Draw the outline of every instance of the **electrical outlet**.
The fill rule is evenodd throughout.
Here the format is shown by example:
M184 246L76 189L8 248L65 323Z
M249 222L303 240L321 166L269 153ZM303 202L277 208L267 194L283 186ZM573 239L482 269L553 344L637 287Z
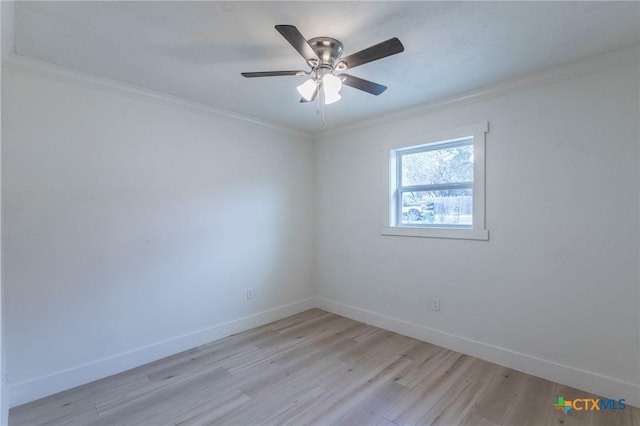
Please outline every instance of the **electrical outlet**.
M253 299L254 297L254 289L252 288L247 288L246 293L246 298L249 299Z
M432 307L432 311L440 312L440 299L438 298L433 298L431 302Z

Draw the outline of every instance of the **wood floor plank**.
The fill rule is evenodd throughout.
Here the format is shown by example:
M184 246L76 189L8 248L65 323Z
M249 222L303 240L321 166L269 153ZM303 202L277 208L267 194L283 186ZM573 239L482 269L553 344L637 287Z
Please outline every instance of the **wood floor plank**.
M326 356L339 356L357 343L353 339L362 329L361 324L355 323L355 324L337 332L323 335L307 344L296 346L283 351L274 357L273 361L283 366L301 362L311 362Z
M433 357L437 353L443 350L441 347L425 342L414 340L412 345L405 350L402 355L414 361L414 366L419 367Z
M440 347L440 350L432 353L429 357L422 360L422 362L417 362L413 364L411 369L406 372L403 376L397 378L398 383L403 385L412 389L427 380L434 375L433 371L438 369L439 365L447 365L448 362L454 362L461 355Z
M325 411L327 406L329 406L335 397L332 393L325 390L325 391L319 394L315 399L311 400L304 404L299 406L299 409L291 412L289 417L281 422L276 423L278 424L295 425L310 425L314 424L309 420L318 416Z
M446 391L443 395L425 415L415 423L419 425L444 425L459 424L471 410L473 403L483 386L483 383L465 378L457 386L453 386Z
M407 424L452 425L473 425L640 426L640 409L629 406L623 411L600 411L571 410L566 414L552 408L559 395L569 400L599 397L576 389L561 385L317 309L314 309L200 346L125 372L11 409L9 420L10 426L61 425L125 426L196 425L218 424L225 425L298 425L315 424L397 426Z
M491 421L477 414L472 411L471 410L468 414L460 423L461 426L499 426L500 424Z
M279 389L284 386L292 386L292 382L302 382L302 384L316 383L320 381L325 377L333 374L344 369L346 364L334 357L326 357L311 364L304 363L293 365L288 368L283 368L281 374L267 377L265 380L253 382L248 384L239 386L244 392L251 396L262 394L268 395L269 390Z
M400 356L396 356L375 365L343 363L344 367L318 381L318 385L331 392L337 394L353 387L356 387L365 382L370 383L381 373L388 370L391 366L395 366L401 361L404 368L398 370L394 375L400 375L411 365L412 361L406 358Z
M211 423L235 410L250 400L250 397L239 390L233 389L231 391L213 396L209 396L183 412L172 416L170 423L177 425L197 425Z
M553 424L552 417L555 410L550 409L549 399L554 400L551 396L557 393L555 390L556 384L547 380L528 375L525 385L514 402L510 407L505 418L504 424L518 426L533 426L541 424Z
M15 426L59 425L87 424L98 420L98 416L96 412L95 408L91 402L81 399L70 402L66 402L57 406L50 405L43 409L38 409L31 410L19 407L20 409L10 411L10 425Z
M528 375L503 367L498 367L498 370L485 390L476 401L469 417L479 419L481 423L494 424L502 424L508 409L513 403L526 383Z
M284 374L270 378L271 380L251 384L251 386L241 388L245 394L249 395L251 399L242 409L218 419L214 424L231 424L260 423L260 419L273 407L280 406L296 396L316 387L313 380L343 367L343 363L335 358L327 358L322 361L305 366L300 366L294 370L285 370Z
M57 410L64 411L72 411L76 404L88 401L92 402L96 398L113 395L117 397L125 393L134 391L148 385L150 380L142 373L136 370L129 370L129 371L108 377L104 379L77 387L15 408L11 409L12 419L18 421L23 418L34 418L51 413Z
M263 415L256 419L256 422L263 425L278 425L290 423L293 416L303 411L313 404L316 401L321 400L323 395L328 395L329 393L320 387L314 386L292 397L275 407L267 411Z
M279 320L265 326L264 327L270 330L281 332L287 328L293 325L302 324L309 320L313 320L320 317L336 317L336 315L331 314L325 311L315 308L311 309L295 315Z
M498 371L497 365L473 358L471 364L464 374L449 388L435 404L416 424L439 425L460 424L472 410L476 401L482 393L483 389L490 385L493 378Z
M104 417L108 416L119 419L123 418L130 419L139 415L144 416L144 413L151 413L167 404L171 407L178 399L193 395L200 392L208 389L210 383L230 374L223 369L217 368L212 370L196 375L190 380L184 380L176 382L172 382L161 387L145 389L145 392L141 392L123 399L95 406L99 416Z
M381 388L398 374L410 366L412 360L399 356L388 364L373 369L363 370L363 374L354 377L330 395L323 404L314 407L314 411L305 414L297 419L304 424L329 424L334 422L341 417L353 407Z
M384 416L388 418L398 425L411 424L417 423L440 399L444 393L467 371L474 359L454 352L450 352L450 356L436 368L432 370L430 375L425 376L424 380L389 410Z
M336 420L334 424L347 426L354 425L368 425L382 423L393 423L384 418L383 414L401 398L409 392L409 389L392 381L385 383L376 391L349 410L342 416Z
M640 409L635 408L627 406L625 410L617 412L616 417L616 421L615 426L629 425L636 426L640 426Z

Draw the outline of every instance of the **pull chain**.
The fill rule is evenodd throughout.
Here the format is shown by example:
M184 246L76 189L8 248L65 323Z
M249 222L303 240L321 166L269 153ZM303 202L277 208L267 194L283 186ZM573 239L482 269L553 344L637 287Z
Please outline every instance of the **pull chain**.
M317 105L316 110L316 114L320 116L321 120L321 126L325 126L326 124L325 116L325 112L324 91L322 90L322 86L323 85L319 84L317 89L318 91L316 98Z
M318 103L319 112L321 112L321 126L326 126L325 113L324 90L323 92L319 86L319 90Z

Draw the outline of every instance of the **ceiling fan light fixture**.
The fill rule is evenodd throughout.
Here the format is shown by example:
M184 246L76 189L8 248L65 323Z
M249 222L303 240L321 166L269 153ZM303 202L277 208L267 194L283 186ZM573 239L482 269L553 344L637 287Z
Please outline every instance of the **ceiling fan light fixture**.
M310 101L315 93L317 84L314 79L309 79L304 83L298 86L297 85L297 90L304 100Z
M404 51L404 47L398 38L392 38L354 53L345 57L342 56L343 45L339 40L325 36L306 39L294 25L277 25L274 27L305 60L311 69L307 71L298 70L249 72L240 73L244 78L311 75L313 77L297 87L297 91L302 96L301 103L311 102L318 97L318 113L321 109L324 115L324 105L334 103L342 99L340 92L343 84L376 96L384 92L388 87L370 81L346 74L342 72ZM337 76L333 75L334 71L340 74Z

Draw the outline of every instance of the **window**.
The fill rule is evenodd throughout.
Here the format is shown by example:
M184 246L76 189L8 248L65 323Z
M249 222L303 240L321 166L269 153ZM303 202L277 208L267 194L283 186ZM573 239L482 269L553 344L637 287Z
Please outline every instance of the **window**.
M486 123L481 125L471 126L424 138L411 146L387 147L389 170L389 195L386 207L386 222L381 234L390 235L488 240L488 232L485 228L484 215L484 156L485 134L489 129Z

